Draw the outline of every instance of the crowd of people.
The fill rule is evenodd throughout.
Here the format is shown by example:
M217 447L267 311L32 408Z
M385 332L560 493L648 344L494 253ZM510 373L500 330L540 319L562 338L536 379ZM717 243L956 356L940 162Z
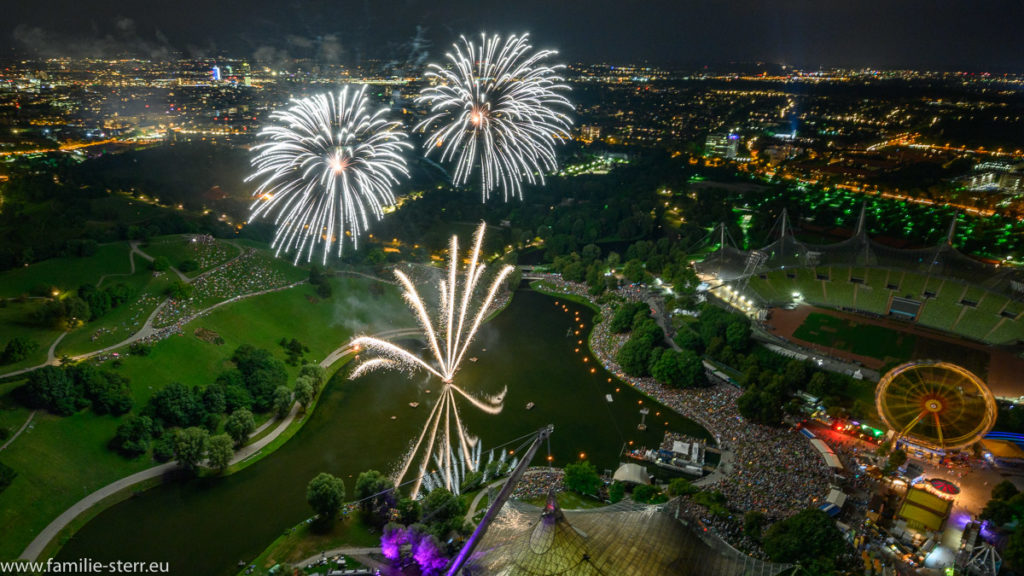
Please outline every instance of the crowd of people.
M711 386L680 389L669 388L648 377L627 376L615 360L616 351L628 340L628 334L612 334L607 321L595 325L591 335L592 349L606 369L643 392L681 414L699 423L715 437L717 445L723 450L721 469L701 484L710 485L726 497L726 506L735 513L730 517L716 517L711 524L720 528L722 536L732 542L736 536L742 536L742 513L754 510L762 511L772 520L782 519L818 502L828 493L831 472L822 458L802 435L791 429L758 425L744 419L738 412L737 401L742 391L735 386L711 378ZM633 286L616 290L617 298L602 297L601 316L607 320L615 316L610 301L633 302L645 300L646 292ZM556 275L545 275L547 286L563 293L587 297L587 285L566 282Z
M252 249L247 249L242 255L209 273L202 275L192 283L192 293L189 298L169 300L159 311L153 321L155 327L180 326L194 318L200 311L216 303L233 299L243 295L266 291L287 285L287 280L281 271L272 266L271 257Z
M545 497L551 492L557 493L564 490L564 475L562 470L545 467L531 467L526 470L512 493L512 497L521 500L531 500Z
M750 556L763 560L768 560L767 556L758 542L743 532L742 515L736 514L725 516L711 514L705 507L688 498L680 498L672 503L677 506L679 516L697 524L720 538L736 549Z
M225 242L218 241L210 234L198 234L185 237L177 236L156 240L146 246L154 246L184 243L186 245L185 256L188 260L193 260L197 264L196 271L208 270L238 255L238 249Z

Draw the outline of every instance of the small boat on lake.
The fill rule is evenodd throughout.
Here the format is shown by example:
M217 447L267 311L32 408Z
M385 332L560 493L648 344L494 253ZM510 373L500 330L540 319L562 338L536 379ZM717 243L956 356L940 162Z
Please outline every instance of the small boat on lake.
M419 405L419 403L414 401L409 403L409 406L413 408L417 408Z
M535 403L534 402L530 402L526 404L526 410L531 410L535 407Z

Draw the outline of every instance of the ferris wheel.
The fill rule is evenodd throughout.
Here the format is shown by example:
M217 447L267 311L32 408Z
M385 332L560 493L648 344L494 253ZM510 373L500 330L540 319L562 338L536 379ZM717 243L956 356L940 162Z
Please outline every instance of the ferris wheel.
M914 444L937 450L955 450L969 445L984 436L994 425L997 411L994 397L983 381L971 372L955 364L938 361L913 361L899 366L886 373L880 381L876 390L876 406L880 417L896 434L897 439L903 438Z

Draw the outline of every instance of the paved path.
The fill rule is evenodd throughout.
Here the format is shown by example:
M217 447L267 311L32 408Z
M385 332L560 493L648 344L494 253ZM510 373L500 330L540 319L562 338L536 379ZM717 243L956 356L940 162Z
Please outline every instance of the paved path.
M664 333L664 342L668 344L674 351L681 352L682 350L674 340L674 335L675 331L670 318L666 310L664 298L662 296L649 291L644 300L651 308L654 312L654 319Z
M78 516L104 499L122 490L144 481L161 476L181 468L176 462L170 462L149 468L113 482L95 491L77 502L65 511L40 532L21 554L21 558L33 561L37 558L56 535ZM299 413L299 406L296 402L285 419L277 421L277 425L272 432L256 441L239 449L230 462L230 466L243 461L258 454L266 446L275 440L292 423ZM250 435L255 436L273 424L276 420L270 420Z
M306 558L295 565L305 567L319 563L324 558L330 558L337 555L344 555L352 557L360 556L365 557L370 554L376 554L381 553L381 547L342 547L325 551L320 554ZM372 568L377 567L364 561L360 558L361 563ZM372 562L372 564L381 564L378 562Z
M12 436L2 445L0 445L0 451L3 451L5 449L26 429L33 419L37 411L33 410L24 424L20 427L16 433Z
M494 488L502 485L507 481L507 477L498 480L492 483L478 492L471 503L465 518L471 522L473 522L473 517L475 516L476 510L482 498L488 494L491 488ZM524 477L529 471L528 469L524 474Z
M130 248L129 255L130 271L127 273L114 273L102 275L96 283L96 287L99 288L104 280L109 277L113 277L130 276L134 275L136 271L136 267L134 259L134 255L137 253L144 256L138 249L136 240L130 243L131 250Z
M106 485L78 501L44 528L19 556L24 559L34 561L58 533L78 516L107 497L133 485L165 474L179 468L177 463L171 462L144 470ZM232 465L256 456L268 445L284 432L299 414L300 407L299 403L294 403L287 417L280 421L269 420L253 432L249 437L254 437L276 422L276 427L269 434L241 448L236 452L230 463ZM351 346L347 343L331 353L319 365L326 369L351 351ZM397 329L378 333L376 337L392 337L418 333L417 329Z

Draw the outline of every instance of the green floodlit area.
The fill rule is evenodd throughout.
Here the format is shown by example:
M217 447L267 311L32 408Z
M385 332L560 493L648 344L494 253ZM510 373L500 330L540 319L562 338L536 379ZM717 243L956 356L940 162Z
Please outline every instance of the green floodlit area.
M885 6L616 4L366 3L180 2L169 6L58 1L11 5L0 22L0 574L111 573L198 576L1011 576L1024 573L1024 72L1013 43L1024 5L891 3Z

